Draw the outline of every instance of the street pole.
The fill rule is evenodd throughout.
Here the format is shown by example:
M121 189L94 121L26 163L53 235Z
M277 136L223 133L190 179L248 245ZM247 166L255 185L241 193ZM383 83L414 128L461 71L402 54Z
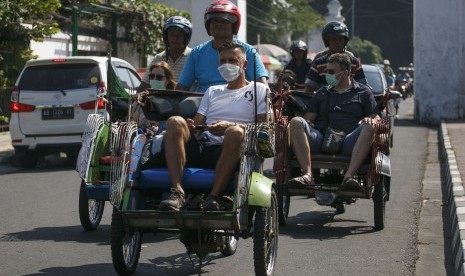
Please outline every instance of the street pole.
M355 1L357 0L352 0L352 4L351 21L351 36L353 37L355 36L355 32L354 29L355 31L354 25L355 27Z

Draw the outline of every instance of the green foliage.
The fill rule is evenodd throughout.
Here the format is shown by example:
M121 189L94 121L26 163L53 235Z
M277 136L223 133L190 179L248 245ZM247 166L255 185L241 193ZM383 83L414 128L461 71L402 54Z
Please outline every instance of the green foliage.
M44 37L48 36L58 31L58 26L52 19L52 13L56 11L61 5L59 0L3 0L0 4L0 87L12 86L24 65L26 61L34 57L29 47L30 40L42 41ZM19 23L30 24L28 25L23 25Z
M134 43L139 53L146 54L155 54L164 50L164 47L162 34L165 21L172 16L179 15L188 18L190 21L190 14L186 11L179 11L177 10L162 4L155 4L147 0L122 0L119 7L131 12L135 12L126 14L125 16L118 22L124 26L126 31L125 35L127 39Z
M324 21L321 15L316 12L310 5L308 0L290 0L284 1L256 0L254 1L247 1L247 12L248 10L247 21L248 34L247 41L252 44L257 44L257 35L260 34L260 43L270 43L284 47L288 47L285 37L290 34L292 40L300 39L306 37L307 31L324 25Z
M348 50L354 53L354 55L360 58L362 63L367 64L377 64L382 63L383 58L382 56L382 52L379 46L376 45L370 41L362 39L358 37L353 37L349 42L347 46Z

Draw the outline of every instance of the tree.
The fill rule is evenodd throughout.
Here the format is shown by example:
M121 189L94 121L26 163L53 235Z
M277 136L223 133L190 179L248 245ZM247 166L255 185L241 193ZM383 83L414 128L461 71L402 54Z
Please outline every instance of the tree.
M154 54L164 50L163 39L163 25L168 18L172 16L179 15L190 19L190 14L186 11L180 11L162 4L155 4L147 0L122 0L119 7L125 10L133 12L125 15L120 24L122 24L126 30L125 35L127 39L135 44L137 51L145 56L147 54Z
M277 0L273 1L265 0L257 0L255 1L247 1L247 29L248 27L247 41L252 44L256 44L258 33L260 36L260 43L269 43L278 45L282 47L288 47L286 39L289 38L293 40L303 38L307 35L307 31L325 25L321 15L314 11L310 5L308 0Z
M95 0L86 0L78 4L79 8L86 12L80 14L79 23L79 34L83 34L110 40L111 36L112 20L116 18L118 33L117 40L133 43L137 52L143 55L142 61L146 60L146 55L160 52L164 49L162 33L163 33L163 25L168 18L175 15L180 15L190 19L189 13L185 11L180 11L162 4L155 4L148 0L122 0L117 4L102 4L103 1ZM61 17L60 28L71 31L71 23L69 19L71 16L71 11L70 7L75 6L74 0L61 0L66 8L60 11ZM95 8L96 5L89 5L89 3L98 4L98 9Z
M382 52L379 46L376 45L370 41L362 39L358 37L353 37L349 42L347 46L348 50L354 53L354 55L361 59L362 63L369 64L377 64L382 63L383 58L382 56Z
M0 4L0 87L5 87L12 86L24 65L27 60L34 58L29 47L30 40L42 41L44 37L48 36L58 31L58 25L52 20L52 13L56 11L61 5L59 0L3 0Z

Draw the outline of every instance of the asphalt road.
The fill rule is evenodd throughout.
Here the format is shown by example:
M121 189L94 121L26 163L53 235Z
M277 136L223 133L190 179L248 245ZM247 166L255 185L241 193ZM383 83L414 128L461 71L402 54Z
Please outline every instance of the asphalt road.
M415 124L412 118L413 110L411 98L402 103L400 117L396 122L394 144L391 154L392 177L391 182L391 198L386 207L386 229L377 232L373 231L373 204L371 200L359 200L354 204L347 206L345 214L336 215L332 208L317 205L311 198L292 197L288 224L280 229L278 258L275 270L277 275L415 275L415 263L418 257L417 236L422 186L427 150L427 139L418 139L418 137L427 137L429 130L424 126ZM111 258L109 239L110 231L111 206L108 202L101 225L95 232L84 232L80 225L78 211L78 197L80 180L74 169L74 163L63 157L55 156L42 161L36 169L28 170L18 169L0 170L0 233L0 275L114 275ZM136 275L197 275L197 269L192 264L176 234L145 234L140 261ZM203 269L206 275L253 275L252 240L239 240L239 246L235 255L226 258L218 254L209 255Z

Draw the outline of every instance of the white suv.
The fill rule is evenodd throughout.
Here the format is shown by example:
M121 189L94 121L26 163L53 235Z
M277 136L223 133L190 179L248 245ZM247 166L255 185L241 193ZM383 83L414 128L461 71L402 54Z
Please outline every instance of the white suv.
M72 158L77 156L81 145L81 138L88 115L95 112L97 89L107 87L107 57L76 56L56 59L41 59L28 61L16 82L11 98L11 118L9 126L12 142L18 161L22 167L34 167L37 163L39 157L53 152L63 152ZM112 65L124 88L133 91L140 85L140 78L133 66L121 59L111 58ZM98 101L98 113L104 114L105 110L104 101Z

